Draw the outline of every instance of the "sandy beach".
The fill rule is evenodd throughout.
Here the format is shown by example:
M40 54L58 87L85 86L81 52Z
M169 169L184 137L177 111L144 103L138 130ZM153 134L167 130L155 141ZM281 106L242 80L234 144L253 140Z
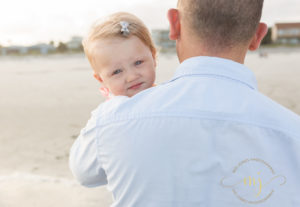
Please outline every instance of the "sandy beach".
M69 150L77 135L88 119L91 111L104 101L98 90L99 84L94 79L88 62L82 53L72 55L64 55L17 57L6 57L0 56L0 90L1 94L0 113L0 207L108 207L112 202L112 194L104 187L91 189L82 187L75 181L68 167ZM245 63L256 75L258 82L259 90L263 93L296 113L300 115L300 49L282 48L271 49L264 48L257 52L253 52L248 55ZM159 56L157 72L157 85L171 78L178 65L177 57L173 54ZM267 57L260 57L260 53L266 53Z

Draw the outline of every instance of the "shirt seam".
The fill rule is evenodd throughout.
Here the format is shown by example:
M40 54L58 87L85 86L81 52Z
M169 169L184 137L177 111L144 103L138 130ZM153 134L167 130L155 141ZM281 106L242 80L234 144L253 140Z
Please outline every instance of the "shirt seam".
M202 73L204 74L186 74L180 75L171 79L170 81L165 83L165 84L168 83L172 82L183 77L194 76L210 77L212 78L226 80L226 79L243 84L243 85L247 85L249 87L254 90L257 90L257 87L256 86L252 86L251 84L241 80L229 77L224 75L220 75L214 74Z
M104 121L101 120L97 122L95 127L100 127L111 124L115 122L128 121L135 119L142 119L157 118L163 116L164 118L169 117L175 117L188 118L213 120L222 121L228 121L241 123L250 125L262 128L269 129L279 132L284 132L282 133L290 134L296 137L299 137L296 132L286 130L286 129L274 126L268 125L270 124L251 122L246 120L224 117L217 117L206 115L198 115L184 114L176 113L178 114L171 113L173 114L167 113L161 113L157 114L131 114L128 118L128 116L111 117Z

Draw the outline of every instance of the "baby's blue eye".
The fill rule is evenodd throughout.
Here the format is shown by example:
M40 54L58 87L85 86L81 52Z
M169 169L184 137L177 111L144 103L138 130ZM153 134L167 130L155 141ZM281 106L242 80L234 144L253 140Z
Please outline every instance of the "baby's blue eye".
M112 75L115 75L121 73L123 71L120 69L118 69L114 71Z
M143 63L143 61L139 60L140 61L136 61L135 64L135 65L139 65Z

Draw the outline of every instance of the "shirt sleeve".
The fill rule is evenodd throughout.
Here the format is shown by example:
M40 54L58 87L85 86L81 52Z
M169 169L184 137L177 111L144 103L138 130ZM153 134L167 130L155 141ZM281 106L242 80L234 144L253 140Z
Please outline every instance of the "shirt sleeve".
M116 113L116 111L120 105L130 99L126 96L115 96L109 100L99 105L97 109L92 112L92 115L85 128L82 129L79 136L76 140L71 148L70 153L69 162L69 166L75 178L79 181L81 185L88 187L95 187L108 184L107 177L99 157L97 140L101 138L98 133L101 128L99 123L104 120L106 116Z
M98 156L97 141L97 126L95 117L92 116L88 122L85 128L81 130L80 134L74 143L70 150L69 165L71 171L80 184L87 187L95 187L107 184L107 178L104 170Z

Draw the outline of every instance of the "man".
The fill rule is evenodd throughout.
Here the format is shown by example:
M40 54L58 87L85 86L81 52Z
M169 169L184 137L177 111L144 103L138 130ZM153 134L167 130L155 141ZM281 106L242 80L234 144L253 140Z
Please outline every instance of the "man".
M267 31L266 24L259 23L264 0L179 0L177 9L169 9L168 16L170 27L170 38L176 41L178 57L181 63L171 81L144 91L130 98L117 97L101 105L93 112L92 117L72 147L70 157L70 168L82 185L92 187L107 184L114 197L114 206L163 207L186 207L213 206L217 207L250 206L250 204L258 204L265 207L300 206L300 180L298 176L300 172L300 117L274 102L260 93L253 73L243 65L247 50L256 50Z

